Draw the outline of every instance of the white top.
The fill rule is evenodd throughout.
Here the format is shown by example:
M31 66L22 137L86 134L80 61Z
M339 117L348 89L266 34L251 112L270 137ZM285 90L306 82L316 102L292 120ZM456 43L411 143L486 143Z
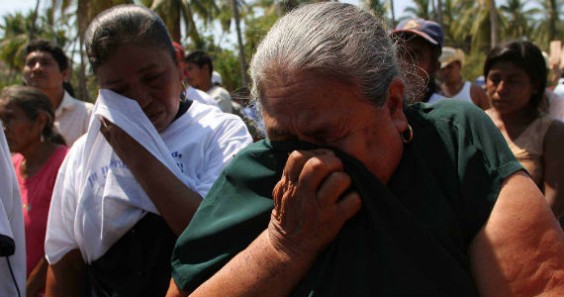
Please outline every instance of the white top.
M210 89L206 92L217 102L218 107L224 112L229 113L233 113L232 108L231 101L231 97L228 91L223 88L219 86L215 86Z
M466 81L463 86L463 87L460 91L460 92L450 98L455 99L466 101L472 103L473 103L473 101L470 93L472 84L468 81Z
M0 130L0 234L10 237L14 240L15 248L15 253L8 257L21 296L26 296L26 265L24 227L22 204L17 180L12 162L10 153L3 130ZM11 275L6 257L0 257L0 296L18 296L16 287Z
M429 100L427 102L428 104L432 104L444 99L448 99L448 98L441 95L437 93L433 93Z
M80 249L84 260L89 263L103 256L109 248L129 230L148 212L158 213L154 205L144 192L131 173L109 146L99 131L98 115L102 115L123 129L147 149L189 187L204 197L225 166L237 152L253 141L241 119L233 115L223 113L217 108L194 101L188 111L159 134L136 102L108 90L102 90L97 100L95 113L87 135L79 139L69 152L60 169L53 193L47 228L45 249L47 260L52 264L57 262L72 249Z
M65 91L62 102L55 111L55 118L54 125L65 140L67 146L71 147L74 142L87 131L90 119L93 109L93 104L75 99Z
M218 105L216 101L208 94L207 93L193 87L189 85L186 91L186 95L189 100L196 101L205 104L218 107Z
M561 121L564 121L564 82L560 82L561 78L558 85L554 90L554 92L550 91L549 89L545 89L545 94L548 99L548 108L547 113L554 118Z

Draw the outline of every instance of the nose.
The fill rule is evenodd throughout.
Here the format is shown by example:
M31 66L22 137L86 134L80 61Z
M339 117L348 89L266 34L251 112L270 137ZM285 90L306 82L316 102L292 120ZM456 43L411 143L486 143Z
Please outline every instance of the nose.
M496 88L496 92L501 93L507 90L507 86L505 81L504 80L500 80L497 84L495 90Z
M30 68L34 71L38 71L42 69L42 64L38 61L32 64L32 68Z

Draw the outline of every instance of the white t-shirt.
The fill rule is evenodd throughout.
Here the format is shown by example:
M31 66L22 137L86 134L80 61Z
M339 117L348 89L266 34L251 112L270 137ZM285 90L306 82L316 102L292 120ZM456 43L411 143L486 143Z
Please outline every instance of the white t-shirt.
M564 82L562 83L559 81L557 88L555 88L554 92L550 91L549 89L545 89L545 94L548 99L548 108L547 113L554 118L564 122ZM557 89L561 87L561 90Z
M187 90L186 91L186 95L188 99L193 101L197 101L201 103L213 106L218 107L218 103L208 94L205 92L195 88L188 86Z
M5 257L0 257L0 296L18 296L16 286L12 278L8 265L8 258L21 296L26 296L26 255L23 214L21 198L17 181L9 150L3 130L0 133L0 234L13 239L15 246L15 253L7 258ZM2 122L0 120L0 127Z
M80 138L70 150L59 172L53 193L47 228L45 251L48 262L52 264L57 262L71 250L79 248L85 261L91 263L105 254L109 248L141 219L148 211L157 213L156 209L126 167L113 152L111 164L99 164L81 152L88 150L87 144L91 131L84 137ZM177 166L172 172L180 172L185 177L180 179L204 198L207 193L225 166L237 152L251 143L252 139L241 119L234 115L223 113L217 108L194 101L188 111L159 134ZM104 192L101 196L88 194L94 192L101 193L97 190L83 190L91 184L102 191L120 183L121 177L127 184L119 191L113 189L108 193ZM148 121L145 115L141 115L141 121L135 114L129 117L142 122L141 127ZM101 173L95 177L87 172L92 167ZM90 129L100 129L92 121ZM139 143L147 148L148 139ZM142 113L137 104L138 113ZM127 114L131 114L132 110L127 110ZM115 175L105 174L110 171Z
M93 104L75 99L65 91L62 102L55 111L55 118L54 125L59 133L64 137L67 147L71 147L74 142L87 131L90 119L93 109Z

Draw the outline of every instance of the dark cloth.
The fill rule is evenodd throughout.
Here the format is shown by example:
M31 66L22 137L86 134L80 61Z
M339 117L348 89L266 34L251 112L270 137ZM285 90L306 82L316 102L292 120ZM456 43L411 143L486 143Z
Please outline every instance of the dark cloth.
M336 151L353 181L354 188L361 195L363 203L361 211L345 225L334 241L326 248L294 291L292 296L344 296L413 295L474 296L478 294L470 269L468 247L487 219L496 200L504 179L522 168L512 155L498 130L483 112L470 104L444 101L434 105L418 104L407 107L405 111L415 136L413 142L405 146L402 159L388 186L384 185L357 160L341 152ZM264 141L250 146L230 163L203 202L189 226L177 241L172 260L174 279L179 288L191 292L210 277L235 255L242 250L267 227L273 206L271 195L273 187L279 180L289 152L296 149L311 149L312 145L301 143L279 143Z
M171 272L170 260L176 237L161 216L148 212L138 223L121 238L100 258L87 266L89 295L94 296L112 297L125 296L165 296L170 282Z

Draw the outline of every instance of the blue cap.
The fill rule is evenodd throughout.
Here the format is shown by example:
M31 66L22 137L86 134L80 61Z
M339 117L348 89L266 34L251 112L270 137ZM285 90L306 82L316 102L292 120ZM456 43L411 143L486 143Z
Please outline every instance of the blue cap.
M440 25L433 21L425 20L420 18L411 19L400 22L396 28L392 33L394 35L400 33L406 32L415 34L423 38L432 44L437 46L441 49L443 47L444 37L443 31Z

